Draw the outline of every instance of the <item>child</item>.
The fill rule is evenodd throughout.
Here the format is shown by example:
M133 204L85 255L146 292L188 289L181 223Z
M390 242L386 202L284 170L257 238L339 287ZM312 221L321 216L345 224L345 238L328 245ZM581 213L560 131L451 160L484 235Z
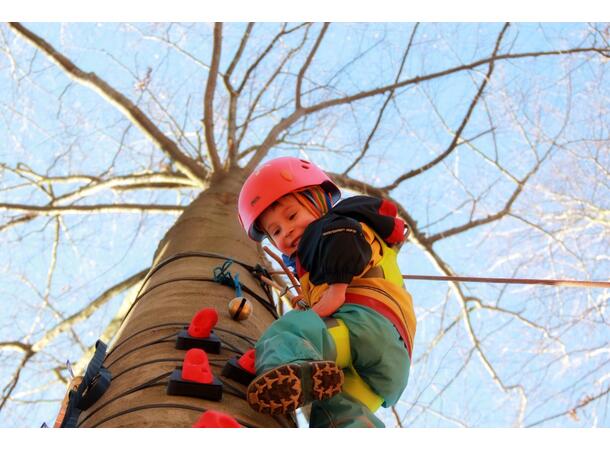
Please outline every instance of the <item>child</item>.
M239 195L239 219L250 238L260 242L266 236L283 255L284 260L296 271L305 301L311 309L290 311L272 324L255 346L257 377L248 387L247 400L256 411L272 414L284 414L311 402L310 427L384 427L383 423L372 413L380 406L388 407L396 404L407 384L416 324L411 297L404 287L392 245L403 242L405 233L405 223L396 217L396 207L390 202L366 196L356 196L335 204L340 197L340 191L324 172L312 163L291 157L282 157L268 162L257 169L245 182Z

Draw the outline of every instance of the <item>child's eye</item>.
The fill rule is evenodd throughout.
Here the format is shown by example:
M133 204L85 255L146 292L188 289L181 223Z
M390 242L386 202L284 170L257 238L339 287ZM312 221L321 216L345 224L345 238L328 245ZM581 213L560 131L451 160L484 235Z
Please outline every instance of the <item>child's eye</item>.
M290 220L294 219L297 214L296 213L292 213L294 214L291 214L289 218Z

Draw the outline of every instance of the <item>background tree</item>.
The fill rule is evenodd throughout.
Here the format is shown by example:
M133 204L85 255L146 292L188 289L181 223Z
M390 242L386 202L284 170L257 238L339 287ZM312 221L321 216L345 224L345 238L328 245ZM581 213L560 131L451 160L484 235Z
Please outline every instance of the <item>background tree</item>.
M2 388L0 415L3 425L39 425L42 420L51 421L68 380L65 358L87 360L94 340L130 336L125 314L153 315L139 295L155 284L144 278L151 266L176 253L192 250L219 252L254 265L263 255L241 232L234 213L239 184L262 160L286 154L309 158L329 171L346 193L366 193L393 199L413 231L409 243L402 248L400 260L404 272L501 276L608 279L609 212L608 87L609 27L605 24L229 24L178 24L11 24L0 27L2 140L2 288L3 310L0 339ZM419 318L411 380L400 404L379 414L389 426L608 426L608 290L449 283L408 282ZM159 291L159 307L188 298L190 310L205 302L225 305L227 288L193 281ZM209 276L220 260L187 258L164 276ZM242 325L250 337L260 333L266 324L253 320ZM137 412L120 416L123 423L138 422ZM162 385L145 390L162 396ZM172 308L153 311L171 316Z

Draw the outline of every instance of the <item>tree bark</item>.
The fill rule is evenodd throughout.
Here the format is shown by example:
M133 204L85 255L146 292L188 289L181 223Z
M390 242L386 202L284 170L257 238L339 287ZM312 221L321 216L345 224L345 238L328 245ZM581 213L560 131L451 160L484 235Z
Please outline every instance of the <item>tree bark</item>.
M230 414L246 426L262 427L295 426L293 419L285 416L277 418L260 414L251 409L244 399L245 387L219 375L229 357L240 354L230 350L231 345L244 352L253 345L231 333L238 333L256 340L274 319L273 314L253 298L249 298L254 308L250 318L242 322L233 321L227 311L227 304L235 296L234 289L212 281L194 280L175 280L181 278L213 278L213 270L225 262L224 258L190 256L176 259L157 270L153 269L161 262L184 252L210 252L255 266L261 259L261 248L247 238L237 219L237 197L243 178L243 170L235 168L228 176L216 181L184 211L159 244L152 265L152 274L142 287L133 307L127 315L108 351L104 364L114 376L110 387L96 403L80 415L79 427L191 427L204 410L212 409ZM208 354L213 374L224 383L223 398L218 402L189 397L166 395L168 374L181 364L186 351L175 349L175 335L183 326L188 324L195 313L203 307L215 307L220 318L214 330L224 343L220 355ZM239 273L240 282L265 299L265 294L258 282L244 267L235 262L228 268L233 275Z

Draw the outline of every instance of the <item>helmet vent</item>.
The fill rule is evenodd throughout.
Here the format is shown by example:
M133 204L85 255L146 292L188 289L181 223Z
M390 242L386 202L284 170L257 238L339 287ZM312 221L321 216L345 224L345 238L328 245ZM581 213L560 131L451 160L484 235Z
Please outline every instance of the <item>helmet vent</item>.
M292 182L294 178L291 172L287 170L281 170L280 172L280 176L289 182Z

